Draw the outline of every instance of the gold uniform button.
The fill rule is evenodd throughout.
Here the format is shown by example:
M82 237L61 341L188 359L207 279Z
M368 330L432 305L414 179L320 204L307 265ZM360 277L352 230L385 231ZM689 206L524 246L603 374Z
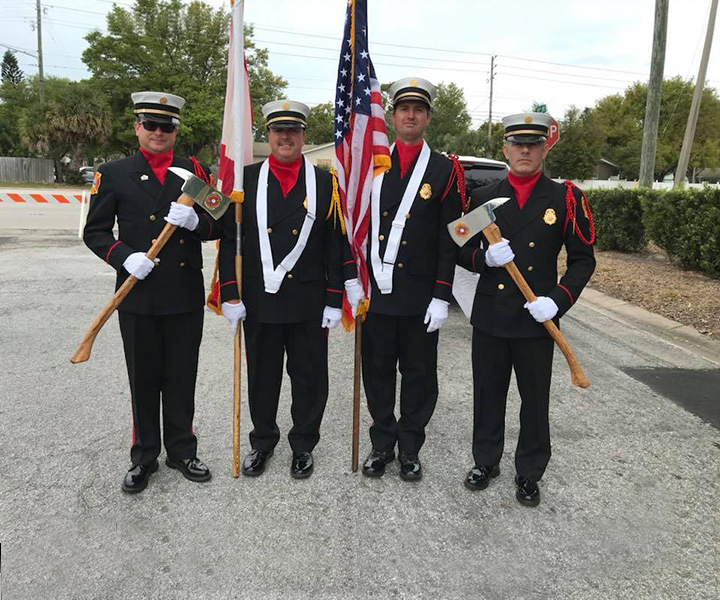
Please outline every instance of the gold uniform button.
M180 267L184 267L185 266L185 262L181 262L180 265Z
M497 286L499 290L503 290L505 286L503 285L505 284L499 283L501 284L497 284L499 285Z
M292 231L292 235L297 236L298 234L299 233L297 229L293 229Z
M378 237L379 241L383 241L385 238L386 237L382 234Z
M411 218L411 214L409 213L408 212L405 216L406 219L410 219Z
M403 268L404 266L404 264L402 263L398 263L398 268Z
M155 238L153 238L151 241L152 245L153 244L158 240Z
M293 278L293 274L292 273L288 273L287 276L288 279L292 279Z
M535 243L531 241L529 244L530 249L531 248L534 248L535 247Z
M155 221L156 220L156 216L154 215L150 215L149 219L152 221Z
M180 242L178 243L183 244L185 243L185 240L184 239L180 239Z
M407 241L405 240L404 239L401 243L401 245L405 246L407 245Z
M528 269L528 271L533 271L534 267L533 266L529 266Z
M389 213L387 212L389 211L385 211L382 213L383 217L387 217Z
M268 227L267 229L267 233L272 233L272 231L273 231L271 227Z

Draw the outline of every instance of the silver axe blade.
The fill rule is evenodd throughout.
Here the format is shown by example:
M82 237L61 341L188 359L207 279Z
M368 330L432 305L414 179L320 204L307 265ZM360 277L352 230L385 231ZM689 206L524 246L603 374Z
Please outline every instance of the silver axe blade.
M495 216L494 211L510 199L509 197L497 197L487 202L456 220L451 222L447 225L450 235L458 246L462 246L473 237L479 233L495 221Z
M183 168L170 166L169 170L179 177L184 180L181 190L212 217L216 220L220 219L226 211L232 202L230 198L212 187L189 171Z

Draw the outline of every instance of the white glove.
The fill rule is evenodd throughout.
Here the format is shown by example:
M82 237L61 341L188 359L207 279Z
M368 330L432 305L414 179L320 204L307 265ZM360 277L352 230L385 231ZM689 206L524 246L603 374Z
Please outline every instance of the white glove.
M488 267L500 267L514 260L514 254L507 239L502 238L502 241L494 244L489 245L485 253L485 261Z
M322 324L321 326L324 328L332 329L336 327L340 322L342 315L341 309L325 306L323 313Z
M362 287L357 278L353 278L344 282L348 302L352 309L352 316L357 317L357 309L361 301L365 299L365 295Z
M448 312L449 302L440 299L433 298L428 306L424 319L424 323L429 325L426 332L431 333L440 329L448 318Z
M554 301L548 297L542 296L533 302L526 302L523 307L528 309L530 313L537 322L542 323L551 319L558 313L558 307Z
M127 257L123 263L123 266L128 272L139 280L143 280L152 270L157 263L147 258L144 252L135 252Z
M221 308L223 316L227 319L230 325L232 332L235 333L237 329L239 321L245 320L247 313L244 303L241 301L237 303L223 302Z
M168 223L193 231L197 228L199 222L199 218L193 207L180 204L172 201L169 212L165 219Z

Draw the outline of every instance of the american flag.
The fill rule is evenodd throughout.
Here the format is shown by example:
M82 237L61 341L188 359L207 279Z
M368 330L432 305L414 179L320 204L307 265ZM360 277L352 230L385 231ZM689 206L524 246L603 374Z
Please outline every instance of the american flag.
M386 125L382 105L381 90L368 51L367 0L349 0L339 62L335 103L335 132L336 162L343 213L346 220L348 237L358 269L359 277L368 298L369 283L366 259L367 238L370 216L370 200L373 177L390 169L391 163Z

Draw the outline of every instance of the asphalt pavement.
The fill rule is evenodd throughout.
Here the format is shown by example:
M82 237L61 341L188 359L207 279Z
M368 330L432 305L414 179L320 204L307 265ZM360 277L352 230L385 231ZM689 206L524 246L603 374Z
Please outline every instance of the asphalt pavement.
M278 420L283 437L263 477L231 478L232 338L225 320L207 311L199 372L195 426L201 458L213 469L213 480L206 484L193 484L162 464L143 493L128 497L119 488L129 464L131 417L127 379L116 316L100 332L88 363L73 365L68 361L86 328L113 293L114 272L77 240L77 206L66 229L44 229L48 222L23 214L21 223L0 205L0 338L3 368L0 372L3 474L0 485L3 597L10 599L392 599L713 599L720 598L719 555L720 436L713 417L718 405L717 387L697 383L718 376L720 344L624 307L611 298L588 294L561 323L592 385L587 391L573 388L562 353L556 352L551 407L553 457L541 485L542 503L535 509L519 505L514 498L513 457L518 431L519 397L512 385L507 409L506 448L499 477L483 492L470 492L461 485L471 461L472 397L470 366L471 327L456 306L440 335L439 362L440 397L421 456L426 476L419 484L401 481L395 462L381 480L371 480L350 471L353 336L338 328L330 333L330 394L312 478L298 482L289 476L289 380L284 379ZM708 412L683 402L683 390L705 389ZM248 450L249 415L243 383L242 455ZM368 451L369 414L362 408L360 458ZM642 376L650 371L676 381L672 392ZM205 244L205 271L209 282L215 252L212 244Z

